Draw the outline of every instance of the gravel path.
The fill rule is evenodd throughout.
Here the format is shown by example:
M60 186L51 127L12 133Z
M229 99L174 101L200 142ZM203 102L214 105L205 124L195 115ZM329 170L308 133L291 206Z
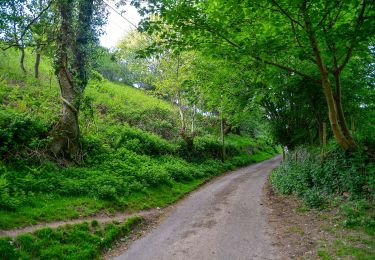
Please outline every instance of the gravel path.
M114 259L145 260L178 260L182 259L191 260L200 259L205 260L276 259L282 259L272 241L271 229L267 224L266 218L269 209L262 205L262 190L268 175L273 168L279 164L280 160L279 156L272 159L237 170L213 181L190 195L170 211L161 225L139 240L135 241L128 250Z

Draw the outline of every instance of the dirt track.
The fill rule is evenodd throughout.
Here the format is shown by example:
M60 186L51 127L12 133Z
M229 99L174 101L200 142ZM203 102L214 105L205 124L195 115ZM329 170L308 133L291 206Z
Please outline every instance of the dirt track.
M170 211L161 225L144 237L134 242L128 250L124 252L115 259L143 260L170 260L184 259L188 260L201 259L208 260L213 259L217 260L240 259L282 259L271 240L272 235L266 219L268 209L262 205L262 190L268 175L273 168L279 164L280 156L266 161L242 168L215 180L190 195Z

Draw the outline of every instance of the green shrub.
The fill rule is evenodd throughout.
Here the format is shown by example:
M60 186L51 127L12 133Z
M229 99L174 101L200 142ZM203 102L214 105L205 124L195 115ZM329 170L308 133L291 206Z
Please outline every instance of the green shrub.
M20 200L14 197L11 197L9 191L9 184L5 176L0 176L0 207L4 209L11 210L15 210L20 204Z
M198 136L194 138L193 143L193 149L191 150L182 139L179 139L178 144L178 152L183 158L199 160L204 160L209 158L216 159L221 159L222 155L222 146L221 141L216 137L208 135L204 136ZM225 152L227 157L229 158L240 154L241 152L240 148L235 145L236 144L230 143L225 143Z
M338 147L331 147L325 154L324 160L321 159L320 151L313 149L300 148L289 154L287 160L281 163L281 165L274 170L270 177L271 185L282 194L295 194L303 198L308 205L314 207L320 207L330 196L349 194L351 200L365 198L370 199L374 199L374 193L372 192L375 188L374 181L373 163L366 161L366 155L358 153L349 155L344 152Z
M6 238L0 238L0 258L3 259L13 260L14 259L19 259L19 254L14 247L12 239L8 237L4 237Z
M44 145L43 138L46 136L47 130L46 126L41 123L40 124L40 120L34 118L27 114L21 114L11 110L0 110L0 156L2 156L10 151L18 150L24 147L28 147L34 149Z
M327 198L318 191L310 189L308 190L306 190L303 195L303 198L307 206L316 208L321 207L323 207L326 199Z
M132 128L126 125L119 127L113 127L107 130L106 134L108 138L111 142L112 147L115 149L122 147L140 154L155 155L171 154L175 152L175 148L172 144L158 136L154 134L144 132L140 129Z

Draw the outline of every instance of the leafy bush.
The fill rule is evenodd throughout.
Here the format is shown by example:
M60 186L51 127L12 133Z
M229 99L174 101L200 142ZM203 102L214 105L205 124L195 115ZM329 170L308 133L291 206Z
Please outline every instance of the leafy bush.
M6 238L0 238L0 258L3 259L10 259L10 260L19 258L19 254L14 247L12 239L10 238L4 237Z
M178 143L178 151L181 156L188 159L197 159L204 160L209 158L216 159L221 159L222 147L221 141L216 137L208 135L204 136L198 136L194 138L193 143L193 150L186 146L186 143L180 139ZM231 143L225 143L225 152L227 157L232 157L240 154L241 150L235 145Z
M42 144L41 140L45 137L47 130L46 126L44 125L38 120L27 114L21 114L11 110L0 110L0 156L2 156L8 152L14 150L19 149L24 146L32 148L38 148Z
M308 205L314 207L320 207L331 196L347 194L352 200L364 198L373 199L375 187L374 182L375 175L373 163L367 161L367 156L359 153L350 155L346 154L339 148L335 147L331 147L326 153L323 161L318 150L314 149L299 148L288 155L288 159L275 169L270 178L271 183L281 194L295 194L303 198Z
M123 147L140 154L156 155L171 154L175 152L175 148L172 144L158 136L154 134L148 133L141 130L124 125L124 126L113 127L107 130L106 135L110 141L113 148L116 149Z
M9 184L5 176L0 176L0 207L6 209L11 210L15 210L20 204L20 200L14 197L11 197L9 192L9 188L8 186Z

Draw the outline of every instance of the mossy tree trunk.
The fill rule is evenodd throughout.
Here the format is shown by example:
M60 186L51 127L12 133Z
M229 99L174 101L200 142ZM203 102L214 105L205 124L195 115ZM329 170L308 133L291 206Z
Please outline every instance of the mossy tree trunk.
M62 158L74 161L79 161L81 152L80 145L80 132L78 120L80 104L80 101L87 82L86 68L87 64L87 43L88 45L91 29L91 21L93 13L93 0L81 0L78 6L78 18L80 22L77 28L73 28L72 19L75 11L73 5L68 0L60 0L57 4L61 19L57 43L57 56L55 64L55 71L60 85L61 97L63 104L59 120L52 132L53 138L51 149L52 153L58 158Z

